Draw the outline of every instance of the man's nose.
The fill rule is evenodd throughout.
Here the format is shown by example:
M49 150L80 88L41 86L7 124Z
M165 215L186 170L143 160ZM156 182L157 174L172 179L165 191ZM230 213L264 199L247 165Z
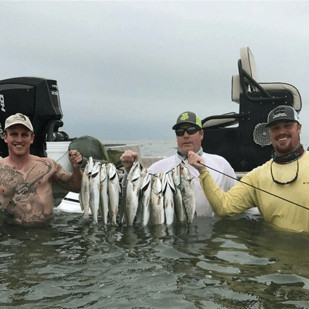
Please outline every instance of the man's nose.
M283 127L279 127L278 132L280 134L287 132L286 131L286 129L282 126Z
M22 135L18 134L16 138L17 141L20 142L21 142L23 138L22 139Z

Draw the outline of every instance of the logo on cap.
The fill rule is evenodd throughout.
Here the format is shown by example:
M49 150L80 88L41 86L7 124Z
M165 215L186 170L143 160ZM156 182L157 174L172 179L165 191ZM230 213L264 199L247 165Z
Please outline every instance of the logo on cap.
M188 113L183 113L180 119L180 120L184 121L188 119L189 119L189 117Z
M274 111L273 119L279 117L286 117L287 115L284 108L279 108Z

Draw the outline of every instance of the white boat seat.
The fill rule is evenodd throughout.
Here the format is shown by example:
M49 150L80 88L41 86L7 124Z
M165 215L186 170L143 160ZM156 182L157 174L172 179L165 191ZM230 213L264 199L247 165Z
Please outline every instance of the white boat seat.
M262 82L264 83L259 83L259 85L265 89L267 91L287 91L292 94L293 100L293 105L292 105L295 109L296 111L300 111L302 106L301 97L299 92L297 88L290 84L277 82L267 83ZM232 90L231 94L232 100L233 102L240 103L240 94L243 93L242 89L240 85L240 79L239 75L233 75L232 78Z
M240 102L240 93L241 95L243 93L242 89L240 85L240 79L239 75L234 75L232 76L231 93L231 97L232 101L239 104Z
M267 91L275 90L278 91L285 91L290 92L293 98L293 105L292 105L297 112L298 112L301 110L302 106L301 97L299 92L298 89L294 86L290 84L277 82L275 83L258 83Z
M232 125L238 123L238 119L236 118L222 118L218 119L211 119L205 122L202 126L203 130L204 128L217 127L224 127ZM233 112L229 112L231 113L226 113L221 115L221 116L232 115L237 115L237 113Z
M256 65L254 57L249 47L241 47L240 50L240 54L242 67L250 77L257 81L258 81L258 79Z
M296 87L292 85L286 83L276 82L270 82L264 83L258 82L258 79L256 65L253 55L249 47L241 47L240 50L241 62L241 66L244 71L261 87L268 92L271 91L286 91L292 94L293 101L292 105L298 113L301 109L302 105L300 94ZM233 102L240 103L240 96L243 92L240 82L240 75L233 75L232 78L231 93L231 97ZM256 86L252 85L253 84L248 83L248 93L260 90Z
M253 55L248 47L242 47L240 50L241 57L237 62L238 74L232 77L231 94L232 101L239 104L239 112L220 115L210 116L202 120L203 128L205 133L203 139L202 146L205 152L221 155L231 164L235 171L242 172L251 170L257 166L264 164L271 156L272 147L268 135L268 130L265 126L269 112L277 106L284 104L294 107L298 113L301 109L301 97L297 89L293 86L287 83L275 82L260 82L257 75L256 64Z

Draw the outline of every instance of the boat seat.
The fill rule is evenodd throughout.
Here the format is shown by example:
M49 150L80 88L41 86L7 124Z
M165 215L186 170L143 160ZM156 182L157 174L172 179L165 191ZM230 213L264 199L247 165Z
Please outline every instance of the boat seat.
M257 81L258 79L257 71L256 66L255 60L253 55L249 47L241 47L240 50L240 58L242 66L242 69L253 79Z
M266 83L262 82L264 83L259 83L266 91L270 91L274 90L279 91L285 91L290 92L293 98L293 102L292 105L297 112L299 112L300 111L302 107L302 103L300 94L297 88L290 84L277 82L275 83Z
M202 126L203 129L208 128L213 128L226 127L238 123L238 119L234 117L232 118L223 118L226 116L230 116L237 115L237 113L233 112L229 112L231 113L226 113L222 115L218 116L214 116L206 118L205 121Z
M242 172L251 170L257 166L261 165L271 158L271 152L273 148L270 143L268 131L265 127L267 121L267 117L270 111L279 105L286 105L293 106L297 112L300 112L302 106L301 97L297 88L287 83L275 82L259 82L254 57L248 47L241 47L240 52L241 56L237 63L238 65L238 74L232 77L231 93L232 101L239 105L239 113L234 112L220 115L210 116L202 120L204 135L202 146L205 152L223 156L237 172Z
M231 98L233 102L240 104L241 99L240 98L243 94L248 96L248 99L257 102L259 101L259 96L261 96L262 100L267 100L271 102L273 97L276 97L276 100L287 96L286 92L290 93L291 96L290 103L298 113L300 111L302 106L300 94L296 87L286 83L275 82L259 83L258 78L255 60L251 51L248 47L239 48L241 57L239 66L240 72L238 75L232 75ZM239 116L237 119L238 114L233 112L217 116L207 117L202 121L203 125L203 128L221 128L233 125L239 122ZM226 115L235 115L235 118L227 118ZM242 106L241 110L245 110ZM241 72L243 76L240 76Z
M249 47L240 47L241 67L256 84L261 87L267 92L274 91L285 91L289 92L292 96L293 100L292 105L298 113L301 109L302 105L300 94L296 87L287 83L273 82L262 83L258 82L258 78L255 60L253 55ZM240 76L238 75L232 75L232 88L231 97L233 102L240 103L240 94L243 93ZM248 80L245 76L244 79L248 82L247 87L247 91L250 93L261 91L257 87Z
M293 103L292 105L297 112L299 112L300 111L302 107L302 103L300 94L297 88L290 84L277 82L267 83L263 82L258 84L265 90L269 92L270 91L286 91L290 93L292 95L293 99ZM240 83L240 79L239 75L233 75L232 78L232 90L231 97L232 101L239 104L240 102L240 96L243 92Z

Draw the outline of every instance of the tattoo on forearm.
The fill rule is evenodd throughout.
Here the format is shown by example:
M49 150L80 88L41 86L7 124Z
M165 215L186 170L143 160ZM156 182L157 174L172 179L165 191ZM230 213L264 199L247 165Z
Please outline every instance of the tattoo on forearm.
M65 190L70 190L77 187L71 174L63 170L64 169L60 166L62 165L57 165L57 174L58 176L56 180L56 184L57 184L63 188L67 189Z

